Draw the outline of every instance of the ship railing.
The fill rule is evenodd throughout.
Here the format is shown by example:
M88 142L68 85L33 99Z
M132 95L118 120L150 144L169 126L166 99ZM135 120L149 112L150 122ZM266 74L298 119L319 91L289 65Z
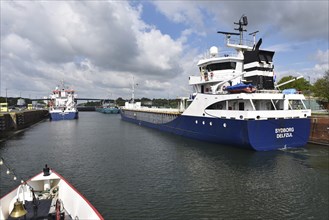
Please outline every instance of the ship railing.
M275 94L282 93L278 90L256 90L256 93L268 93Z
M240 44L240 39L238 38L234 38L230 37L228 41L226 41L226 43L238 45L244 45L249 47L253 47L254 45L254 41L252 40L246 39L242 39L242 41Z
M291 118L303 118L310 117L311 115L311 111L307 109L297 110L251 110L247 111L231 110L214 110L208 109L205 113L210 116L220 118L228 119L245 120L260 120L275 119L286 118L284 119Z
M145 107L141 107L137 109L125 108L122 109L129 110L144 112L156 113L173 114L179 114L182 112L179 109L175 108L158 108L152 107L154 108Z
M238 53L234 51L226 50L228 51L220 51L216 56L212 56L208 50L204 55L203 59L217 58L228 57L237 57Z

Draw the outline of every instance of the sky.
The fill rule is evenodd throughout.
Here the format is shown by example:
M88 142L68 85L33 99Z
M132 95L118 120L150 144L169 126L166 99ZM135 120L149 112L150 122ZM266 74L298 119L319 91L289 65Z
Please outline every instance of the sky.
M52 91L62 80L70 87L76 90L78 98L108 98L115 99L119 97L130 99L132 91L132 83L136 84L135 91L135 98L175 98L189 95L192 91L188 83L188 76L198 74L197 63L212 46L217 46L220 51L225 51L224 36L217 34L218 30L232 32L235 27L233 23L238 21L243 14L248 17L247 33L259 30L257 38L262 38L263 43L260 49L275 50L274 63L277 80L287 75L302 76L313 83L328 70L329 8L327 0L275 1L238 1L122 1L26 1L1 0L1 55L0 96L34 98L49 96Z

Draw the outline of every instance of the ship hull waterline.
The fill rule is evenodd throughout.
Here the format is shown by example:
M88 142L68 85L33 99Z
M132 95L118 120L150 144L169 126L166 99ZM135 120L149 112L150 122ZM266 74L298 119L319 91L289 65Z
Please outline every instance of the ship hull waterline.
M305 146L307 143L310 131L310 118L280 119L256 120L240 120L216 118L210 118L180 115L177 118L170 122L161 124L150 123L136 118L128 117L121 111L121 116L122 120L134 123L140 125L183 136L199 140L216 143L223 145L228 145L243 148L248 148L257 151L267 151L288 148L297 148Z
M50 120L54 121L65 120L71 120L78 119L78 112L50 112Z

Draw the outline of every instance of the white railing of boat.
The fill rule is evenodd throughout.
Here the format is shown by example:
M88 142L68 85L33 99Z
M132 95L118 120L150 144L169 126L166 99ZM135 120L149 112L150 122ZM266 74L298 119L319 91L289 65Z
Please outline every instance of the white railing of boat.
M141 106L140 108L121 108L124 110L130 110L144 112L156 113L173 114L179 114L183 111L178 110L180 109L172 108L156 108L152 107L154 108L145 107Z
M311 116L311 110L304 109L302 110L278 110L256 111L249 111L227 110L214 110L208 109L210 110L205 110L205 112L206 116L229 119L244 120L266 120L270 118L276 119L283 118L287 119L288 118L306 118Z

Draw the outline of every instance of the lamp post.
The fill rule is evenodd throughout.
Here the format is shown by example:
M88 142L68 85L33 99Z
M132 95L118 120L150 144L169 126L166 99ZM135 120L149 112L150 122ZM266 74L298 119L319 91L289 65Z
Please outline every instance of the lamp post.
M8 89L6 87L5 91L6 89L6 102L8 105L7 95L7 91Z

